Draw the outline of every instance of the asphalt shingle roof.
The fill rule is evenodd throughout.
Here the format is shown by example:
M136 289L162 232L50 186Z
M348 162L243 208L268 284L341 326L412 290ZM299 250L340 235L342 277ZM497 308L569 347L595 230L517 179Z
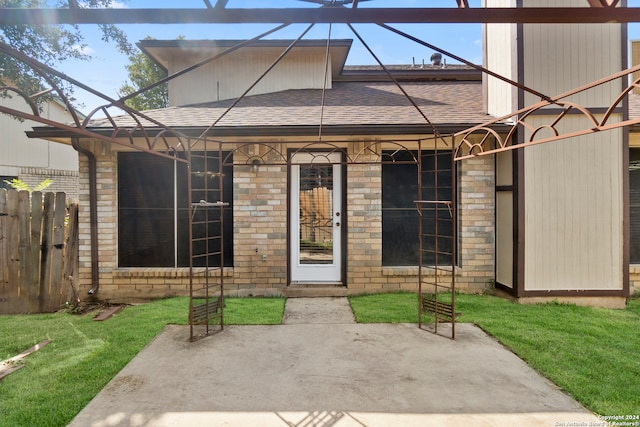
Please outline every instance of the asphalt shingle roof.
M426 124L425 120L393 82L334 82L332 89L326 90L324 105L323 125L330 126L381 125L415 125ZM244 97L216 126L223 127L318 126L320 122L322 106L322 89L306 89L302 90L292 90ZM482 112L482 86L480 81L436 81L432 82L408 82L400 84L433 124L466 125L487 122L491 117ZM233 104L231 100L190 106L174 107L144 112L149 116L170 127L209 127ZM115 119L118 126L125 127L135 125L130 117L122 116ZM89 127L112 127L107 120L94 120Z

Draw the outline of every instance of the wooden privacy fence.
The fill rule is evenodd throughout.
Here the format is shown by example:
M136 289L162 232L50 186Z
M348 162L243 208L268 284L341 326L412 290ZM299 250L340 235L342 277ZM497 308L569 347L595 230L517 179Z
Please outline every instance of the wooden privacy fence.
M302 190L299 197L300 203L300 227L301 239L315 243L321 243L333 240L333 190L326 187L317 187L310 190Z
M77 277L78 255L78 224L77 204L71 204L68 209L65 203L65 193L48 193L20 191L0 189L0 314L14 314L50 312L59 310L68 302L73 303L77 302L77 295L72 278Z

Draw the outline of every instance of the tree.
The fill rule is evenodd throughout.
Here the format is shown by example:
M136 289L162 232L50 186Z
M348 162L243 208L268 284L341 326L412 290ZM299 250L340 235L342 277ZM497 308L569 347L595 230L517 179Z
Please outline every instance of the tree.
M0 40L26 55L52 67L68 59L90 60L91 56L86 53L87 46L77 25L8 25L0 27ZM0 53L0 85L14 85L29 94L40 92L48 86L29 66L8 55ZM115 42L122 53L131 54L133 49L123 31L113 25L105 24L100 26L102 33L102 40L106 42ZM51 7L51 0L0 0L0 7L7 8L36 8ZM113 0L84 0L79 7L87 8L107 8L113 6ZM58 79L53 78L65 91L69 95L73 93L73 88ZM60 5L66 5L67 1L63 1Z
M31 193L35 191L41 191L49 187L53 182L50 178L46 178L46 179L42 181L33 188L32 188L26 183L19 179L15 178L11 180L5 180L4 182L14 189L20 191L27 191Z
M129 63L126 67L129 76L130 82L126 82L119 90L119 97L125 97L158 81L167 76L167 70L162 67L155 62L148 56L142 52L129 56ZM165 83L126 100L125 103L138 111L163 108L168 105L168 84ZM146 37L145 40L151 40L151 37Z

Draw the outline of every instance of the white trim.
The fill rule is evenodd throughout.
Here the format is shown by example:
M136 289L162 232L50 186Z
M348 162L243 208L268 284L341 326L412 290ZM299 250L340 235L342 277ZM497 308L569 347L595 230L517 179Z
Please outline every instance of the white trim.
M342 207L342 178L341 157L340 153L297 153L292 157L291 176L290 200L291 218L289 231L291 236L290 241L291 282L331 283L340 282L342 278L342 234L341 230L344 217L341 211ZM333 228L332 232L333 244L332 264L301 264L299 248L300 242L300 225L299 210L300 198L299 194L300 188L300 165L306 163L333 164Z

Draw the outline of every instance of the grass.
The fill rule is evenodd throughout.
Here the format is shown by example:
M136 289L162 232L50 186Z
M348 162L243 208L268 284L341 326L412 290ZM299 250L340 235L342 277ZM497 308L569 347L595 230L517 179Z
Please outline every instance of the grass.
M52 343L25 359L23 368L0 381L0 426L66 426L76 414L167 324L187 324L188 298L172 298L147 304L129 307L105 322L94 322L91 314L81 316L62 313L22 316L0 316L0 361L9 358L45 339L50 339ZM284 310L284 299L278 298L252 299L226 298L225 320L227 324L279 324Z
M456 295L456 311L463 313L457 321L476 324L511 349L531 366L568 392L588 408L601 415L640 415L640 338L640 299L630 299L626 310L601 309L561 304L518 305L497 297L470 295ZM386 323L415 323L417 318L416 294L400 293L353 297L349 299L358 322Z
M167 324L187 324L187 298L173 298L127 308L106 322L94 322L91 315L80 316L61 313L42 315L0 317L0 359L8 358L47 338L52 340L51 344L25 359L25 367L0 381L0 426L64 426ZM591 410L602 415L640 415L640 339L640 299L630 300L626 310L597 309L558 304L532 305L519 305L491 296L458 295L456 299L461 322L475 323L512 350L537 370L571 394ZM415 323L417 318L417 301L414 293L400 293L363 296L349 298L358 322ZM227 298L225 316L227 324L280 324L285 300L280 298Z

